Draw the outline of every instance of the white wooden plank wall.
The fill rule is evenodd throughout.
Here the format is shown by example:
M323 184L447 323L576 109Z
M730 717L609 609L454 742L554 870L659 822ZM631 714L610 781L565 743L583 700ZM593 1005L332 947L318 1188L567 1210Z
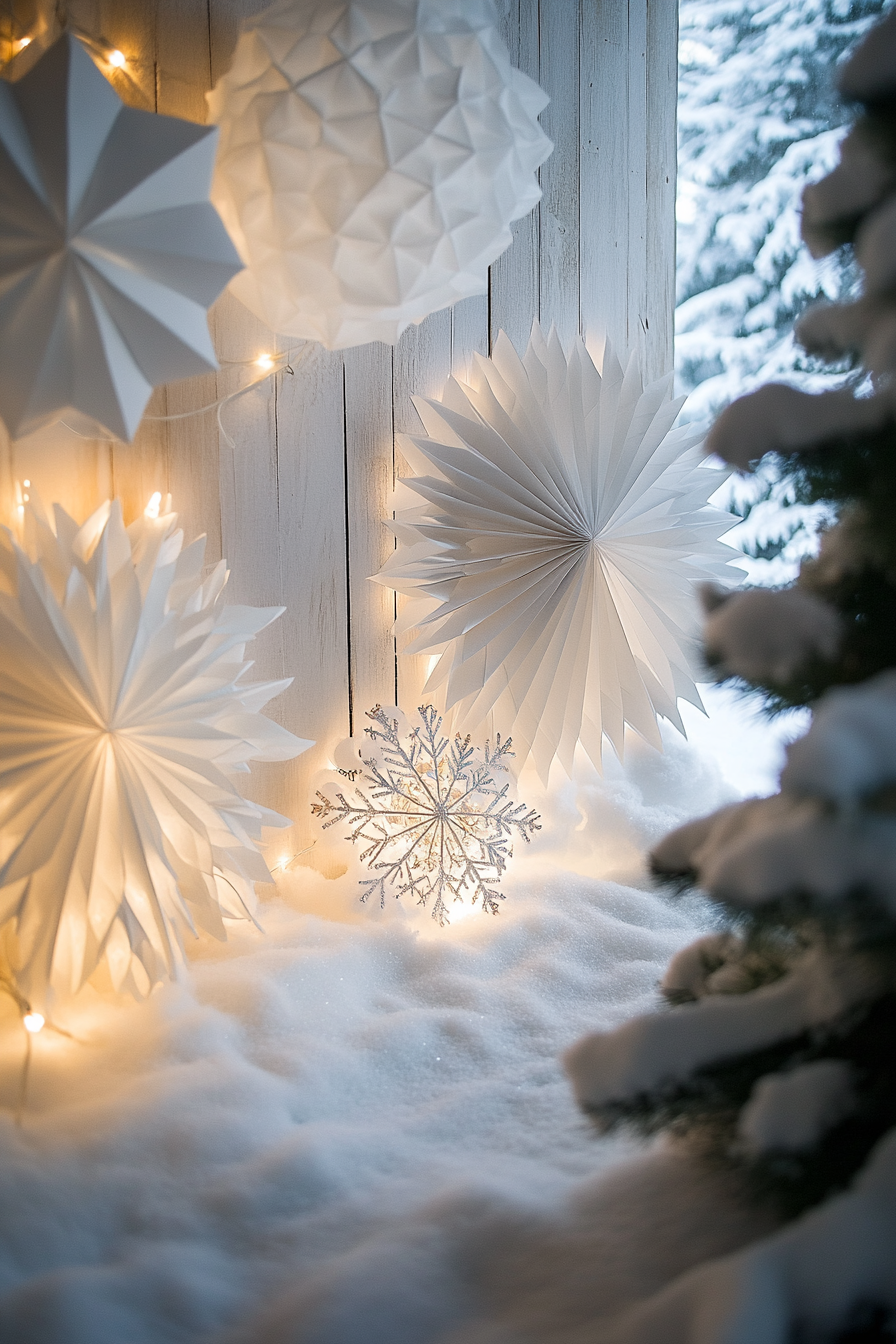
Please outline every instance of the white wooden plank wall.
M319 745L291 764L254 768L253 795L295 820L278 852L296 853L312 841L308 790L332 747L377 701L413 709L419 701L425 660L397 658L391 632L395 604L388 591L367 581L393 546L383 522L394 477L404 469L393 435L417 428L411 394L438 395L451 369L463 373L474 351L486 354L501 327L522 348L533 319L555 324L564 340L578 332L607 333L618 347L637 342L652 377L670 368L673 299L677 5L674 0L497 0L512 61L543 86L552 99L541 120L556 149L541 171L543 202L514 228L515 243L492 267L488 296L470 299L406 332L395 350L376 344L336 355L316 347L292 375L282 373L224 407L225 438L213 414L144 422L133 445L81 440L59 430L0 445L0 510L12 510L15 482L29 478L47 503L57 500L80 518L113 492L133 517L154 490L170 491L189 537L206 532L208 563L227 555L233 601L287 607L286 614L257 640L257 673L263 677L294 676L293 686L271 707L276 718ZM263 6L240 0L69 0L68 13L81 28L125 52L135 82L115 78L125 100L194 120L205 121L205 91L227 69L241 18ZM148 415L174 417L217 400L256 376L246 363L275 345L273 338L242 306L225 294L211 317L222 372L157 390ZM302 859L333 872L335 850L319 845ZM34 16L34 0L23 0L18 14L25 25Z

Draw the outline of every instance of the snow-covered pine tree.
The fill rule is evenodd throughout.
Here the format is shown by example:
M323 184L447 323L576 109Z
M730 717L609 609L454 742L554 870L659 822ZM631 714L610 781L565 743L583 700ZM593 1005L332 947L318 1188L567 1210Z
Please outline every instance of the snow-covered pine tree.
M833 167L849 110L835 94L830 73L838 59L861 36L882 7L882 0L715 0L681 0L680 21L678 243L676 337L676 361L682 391L688 392L691 414L713 414L735 396L770 380L799 373L830 379L792 338L793 321L810 299L840 299L853 274L836 253L820 268L808 259L800 239L800 196L805 185Z
M784 457L804 499L824 502L838 518L792 588L709 594L706 643L719 668L781 703L813 706L809 732L790 748L777 795L733 804L668 836L652 854L655 872L673 882L698 885L718 907L720 927L673 958L661 987L671 1007L578 1043L566 1058L580 1101L604 1126L625 1122L685 1135L709 1157L737 1168L757 1198L773 1201L785 1225L775 1236L723 1261L708 1263L633 1312L613 1338L628 1344L712 1344L716 1341L891 1340L896 1338L896 16L893 10L861 43L840 73L839 90L859 109L836 168L803 195L803 236L815 256L849 244L862 280L852 302L816 305L796 325L802 347L832 361L851 354L868 376L864 384L816 394L774 383L736 400L717 420L707 446L744 471L772 452Z
M689 415L710 417L735 396L781 376L814 390L843 381L843 370L825 366L793 341L793 321L810 300L844 298L855 273L839 249L818 266L808 257L798 235L802 187L835 165L838 143L850 112L834 91L831 72L836 60L865 32L884 0L728 0L682 0L680 8L678 306L676 314L676 364L679 389L689 395ZM798 502L787 477L771 458L747 481L731 481L731 505L746 521L731 538L748 554L750 582L770 585L791 581L802 558L814 550L818 527L826 521L823 507Z

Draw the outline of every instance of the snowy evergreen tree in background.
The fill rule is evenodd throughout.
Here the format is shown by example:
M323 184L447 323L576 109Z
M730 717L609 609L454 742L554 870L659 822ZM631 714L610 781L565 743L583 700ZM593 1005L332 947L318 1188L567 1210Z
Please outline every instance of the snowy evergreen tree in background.
M670 1007L577 1043L566 1058L580 1101L604 1126L626 1123L679 1135L707 1159L740 1172L745 1191L777 1212L782 1230L726 1258L705 1263L629 1313L610 1336L615 1344L865 1344L896 1339L896 10L866 36L839 74L840 91L858 111L832 172L804 190L801 231L814 257L825 257L848 245L859 282L848 300L815 304L796 323L801 349L834 365L853 360L858 375L850 385L813 392L774 382L737 399L717 418L707 448L747 473L774 456L794 482L796 496L836 519L791 587L707 594L706 648L723 675L736 676L777 703L811 706L814 715L807 734L789 748L779 794L735 803L673 832L653 851L654 870L670 882L701 887L718 909L718 928L675 956L661 985Z
M818 264L802 245L798 226L802 187L832 168L849 111L835 94L834 69L837 59L864 33L882 7L882 0L773 0L766 4L737 0L682 0L680 15L678 306L676 317L676 365L681 391L689 393L689 415L714 415L733 398L775 377L816 388L844 381L844 365L832 370L800 348L792 337L793 320L812 298L841 298L855 281L854 269L839 251ZM775 584L791 581L800 560L814 550L817 529L828 518L823 507L796 500L793 486L772 459L747 483L732 483L731 505L746 521L730 538L754 558L748 578L754 583Z

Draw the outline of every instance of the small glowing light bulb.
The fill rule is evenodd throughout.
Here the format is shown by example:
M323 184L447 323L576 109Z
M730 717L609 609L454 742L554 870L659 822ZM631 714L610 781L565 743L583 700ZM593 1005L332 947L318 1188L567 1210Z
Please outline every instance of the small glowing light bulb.
M149 519L157 519L160 513L161 497L161 492L157 491L152 494L144 511L144 516Z
M35 1012L28 1012L23 1017L23 1024L26 1030L33 1034L36 1034L41 1031L45 1024L45 1019L42 1014Z
M30 488L31 484L31 480L27 478L23 480L23 484L25 488Z
M109 52L108 59L109 64L118 69L124 68L127 63L125 55L118 49L114 49Z
M30 36L26 36L17 40L14 44L16 52L19 52L23 50L32 43L32 39Z
M272 369L275 361L270 354L263 354L257 358L255 362L258 367L266 371Z
M23 494L23 500L24 502L28 502L30 498L29 494L26 490Z

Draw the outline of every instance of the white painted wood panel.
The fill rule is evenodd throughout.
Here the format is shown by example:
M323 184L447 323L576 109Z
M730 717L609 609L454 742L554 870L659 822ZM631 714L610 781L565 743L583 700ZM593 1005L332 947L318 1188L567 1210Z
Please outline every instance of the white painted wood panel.
M271 711L294 732L317 739L318 746L295 762L256 769L254 796L293 819L295 826L276 851L293 853L311 843L309 788L337 739L364 726L364 709L396 699L409 710L419 703L427 659L397 659L391 628L396 603L386 589L367 581L393 545L383 522L394 478L407 470L393 436L418 428L411 395L438 395L451 369L464 374L474 350L486 355L502 327L522 347L534 317L557 326L562 336L604 329L619 346L636 340L655 376L670 367L674 273L674 196L677 6L665 0L497 0L503 33L514 61L552 96L542 120L557 148L540 173L544 196L537 210L513 226L514 244L492 267L488 296L471 299L407 331L394 350L379 344L336 355L320 350L223 407L223 435L214 414L187 415L246 385L257 373L250 364L262 351L284 347L229 295L218 302L211 318L222 371L157 390L133 445L83 440L55 430L12 445L0 440L0 510L13 507L15 483L29 477L47 501L58 500L81 517L114 490L133 515L156 489L171 492L188 536L206 532L208 562L228 557L234 601L286 607L286 615L257 640L257 673L296 678ZM261 0L69 0L69 15L84 30L126 52L133 79L115 77L121 95L139 106L204 121L206 91L228 65L242 16L262 8ZM320 846L301 859L332 870L332 849ZM16 12L30 23L34 0L23 0Z

